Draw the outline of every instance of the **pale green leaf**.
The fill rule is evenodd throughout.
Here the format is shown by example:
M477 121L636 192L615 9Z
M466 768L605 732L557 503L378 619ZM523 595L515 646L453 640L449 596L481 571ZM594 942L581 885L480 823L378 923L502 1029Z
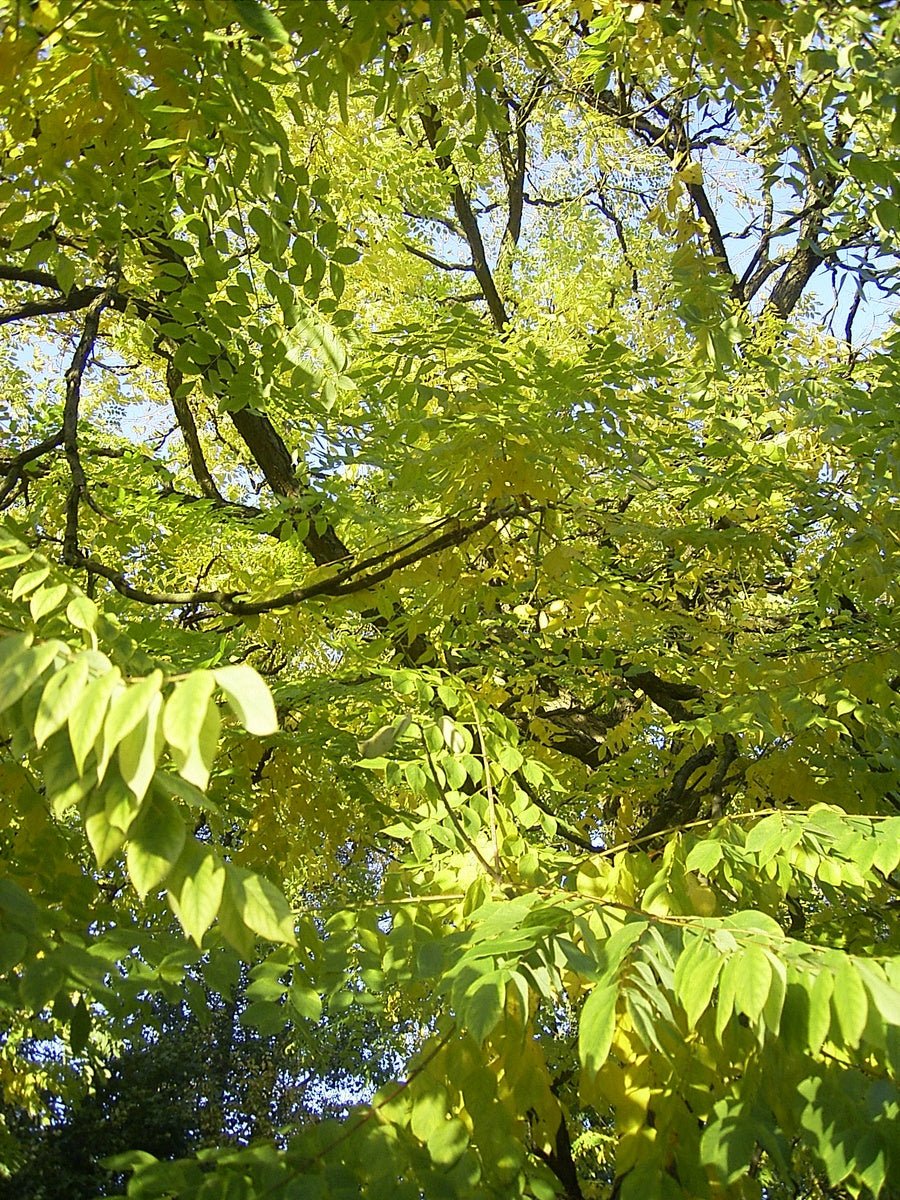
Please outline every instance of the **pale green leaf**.
M474 1039L480 1043L492 1032L499 1022L504 1010L506 989L505 978L501 972L492 972L477 979L467 990L464 996L459 1015L464 1026Z
M34 724L33 735L36 745L39 749L50 735L62 728L77 705L83 701L89 673L89 660L83 653L50 677L43 690Z
M469 1142L469 1134L463 1121L455 1116L441 1122L432 1132L427 1141L427 1147L433 1162L444 1168L451 1167L465 1151Z
M29 608L32 620L36 622L59 607L68 593L68 587L65 583L49 587L42 587L34 592L29 603Z
M173 758L180 775L200 789L205 789L208 784L211 769L218 746L219 726L219 712L212 698L216 683L213 673L209 671L195 671L176 686L166 703L163 724L166 739L173 750Z
M91 631L95 628L99 614L96 604L87 596L79 594L70 601L66 610L67 619L74 627L84 631Z
M752 944L736 955L738 975L735 997L735 1006L738 1011L744 1013L753 1023L759 1019L769 995L772 982L772 966L762 947Z
M71 712L68 723L69 737L77 769L82 772L87 758L97 742L105 719L110 700L115 691L121 684L121 675L118 668L113 668L92 681L87 687L81 701Z
M883 875L888 876L900 865L900 817L895 817L875 825L875 833L878 840L878 845L872 860L874 865Z
M693 1028L709 1005L716 982L725 961L709 940L701 935L694 938L684 952L679 956L674 973L674 990L684 1009L689 1028Z
M856 967L870 997L873 1009L885 1026L893 1026L900 1027L900 990L887 981L879 963L856 960Z
M595 986L584 1003L579 1022L578 1045L579 1059L586 1070L595 1073L603 1066L609 1054L616 1025L616 1008L618 996L618 987L613 981Z
M436 1086L417 1094L413 1100L410 1118L410 1129L414 1136L423 1142L427 1142L434 1132L447 1121L449 1104L447 1093L442 1086Z
M25 596L38 587L46 580L50 572L50 566L46 564L19 576L12 589L11 598L14 603Z
M242 920L251 931L270 941L294 943L294 916L282 892L267 879L250 871L229 864L227 868L227 885L229 893Z
M97 789L82 803L82 814L86 835L95 855L98 866L103 867L122 846L125 838L121 829L111 823L106 810L103 789Z
M0 713L11 707L38 681L56 657L65 651L66 647L60 642L54 641L25 647L0 670Z
M164 741L161 726L162 696L157 692L151 696L146 712L137 725L122 740L118 748L119 768L123 778L138 800L143 799L151 782Z
M828 1034L831 1024L830 1000L833 988L832 974L826 968L822 968L811 983L809 975L801 976L802 980L807 987L809 998L808 1029L808 1044L809 1052L814 1055L818 1054Z
M724 852L720 841L711 839L699 842L692 847L685 860L685 870L708 875L721 860Z
M267 736L278 731L278 722L271 694L265 682L254 669L244 663L216 669L214 673L216 682L226 696L228 703L243 726L248 732L257 736Z
M159 693L163 677L159 670L131 685L124 687L112 696L103 726L100 752L98 756L98 774L102 778L112 755L120 743L141 721L149 708L152 698Z
M741 973L741 966L738 952L734 952L728 959L720 974L716 1010L715 1033L717 1039L721 1042L725 1030L734 1012L737 994Z
M764 950L772 972L772 979L770 989L762 1013L764 1024L772 1033L778 1034L780 1027L781 1015L785 1000L787 987L787 970L781 959L770 951Z
M868 1003L865 990L858 971L851 959L845 956L834 972L833 989L831 1000L842 1042L846 1046L853 1048L858 1046L865 1028L868 1009Z

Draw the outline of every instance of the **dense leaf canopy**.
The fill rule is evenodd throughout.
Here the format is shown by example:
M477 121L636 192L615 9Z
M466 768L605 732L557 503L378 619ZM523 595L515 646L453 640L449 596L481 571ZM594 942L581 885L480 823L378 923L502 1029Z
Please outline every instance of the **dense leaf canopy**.
M672 1198L898 1195L900 751L897 242L900 231L900 14L878 0L179 0L3 0L0 4L0 971L0 1160L21 1196L33 1130L71 1120L108 1164L89 1178L140 1198ZM149 1093L202 1064L183 1122L126 1120L143 1042ZM100 1134L116 1111L119 1143Z

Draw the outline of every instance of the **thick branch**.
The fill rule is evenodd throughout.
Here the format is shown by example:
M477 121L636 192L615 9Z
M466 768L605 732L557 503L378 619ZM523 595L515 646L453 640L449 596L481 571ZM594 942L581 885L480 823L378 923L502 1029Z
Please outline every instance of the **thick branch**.
M822 251L813 243L805 242L795 251L773 289L766 306L781 318L786 319L794 309L810 279L824 259Z
M501 243L502 248L507 250L515 247L520 239L524 206L524 189L527 160L527 142L526 123L528 114L532 111L539 92L533 91L529 100L517 110L509 96L505 97L510 126L509 131L498 132L498 149L507 191L507 220Z
M313 498L314 494L308 486L297 477L290 454L282 438L267 416L248 409L242 409L229 413L234 425L274 493L286 499ZM321 531L315 527L320 505L316 501L305 510L310 519L309 529L304 539L304 544L317 566L328 565L349 558L350 551L329 522Z
M687 821L696 816L693 806L699 807L699 795L688 787L690 780L697 771L713 762L716 756L716 748L710 744L691 754L676 772L670 788L661 796L653 813L636 835L636 839L643 838Z
M439 167L450 175L454 183L452 197L453 206L472 255L473 271L481 287L490 313L496 327L502 331L508 323L508 315L488 264L484 245L477 219L450 158L445 155L437 155L436 160ZM428 142L433 150L438 146L440 130L435 109L432 107L418 114Z
M0 280L25 283L36 286L46 287L58 291L62 291L55 277L49 272L33 269L23 268L7 264L0 264Z
M693 715L684 708L684 701L701 699L703 694L700 688L693 685L676 683L664 680L651 671L647 670L636 671L621 663L625 672L627 681L632 685L640 688L655 704L666 712L675 720L681 721L690 720Z
M43 272L23 272L16 268L17 277L20 281L55 289L61 293L54 299L26 301L17 307L0 309L0 326L18 321L36 317L78 312L88 307L100 296L105 296L104 305L123 313L130 305L142 319L153 316L163 320L168 318L157 312L144 300L104 288L92 286L74 289L65 295L53 276ZM42 278L26 279L26 274L32 274Z

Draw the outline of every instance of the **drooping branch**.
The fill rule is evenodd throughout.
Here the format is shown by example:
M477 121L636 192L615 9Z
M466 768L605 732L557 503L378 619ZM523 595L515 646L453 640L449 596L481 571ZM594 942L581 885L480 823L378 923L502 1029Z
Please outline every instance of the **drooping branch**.
M238 599L246 592L217 590L182 592L153 592L132 584L124 572L118 571L89 556L78 554L74 564L108 581L125 597L147 605L160 606L204 605L217 607L230 615L249 616L295 606L317 598L336 598L360 593L386 581L397 572L443 550L459 545L496 522L508 520L528 510L527 503L521 501L502 507L490 505L468 524L461 524L458 518L446 518L406 543L400 550L396 547L356 560L327 577L264 600L256 601ZM435 527L444 530L432 537Z
M639 291L639 285L637 271L634 261L631 256L625 232L624 224L621 218L599 189L596 198L590 202L612 224L626 264L630 268L632 280L632 289L635 294Z

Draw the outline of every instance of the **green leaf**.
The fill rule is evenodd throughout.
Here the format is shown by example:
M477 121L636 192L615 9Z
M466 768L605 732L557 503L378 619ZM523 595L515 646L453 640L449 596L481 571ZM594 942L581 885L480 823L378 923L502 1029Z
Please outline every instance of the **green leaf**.
M112 696L103 726L100 752L98 756L98 774L102 779L112 755L123 739L137 727L147 712L153 697L159 693L163 678L161 671L156 670L136 683L121 689Z
M242 1026L255 1029L265 1037L270 1037L284 1030L286 1017L283 1005L265 1001L258 1001L248 1004L240 1015L240 1022Z
M96 604L86 596L79 594L70 601L66 610L67 620L76 628L86 631L91 631L95 628L99 614Z
M34 639L31 633L4 633L0 640L0 673L4 672L8 665L12 663L18 656L32 645Z
M270 9L259 0L231 0L232 5L241 24L250 32L256 35L286 45L290 43L289 35L280 21Z
M715 1033L717 1039L721 1042L723 1034L734 1012L741 971L741 965L739 955L735 952L726 962L720 974L716 1010Z
M769 992L762 1014L765 1027L775 1034L779 1033L781 1017L786 995L787 985L787 971L785 965L778 956L766 950L764 951L772 971L772 980Z
M711 839L699 842L692 847L685 860L685 870L708 875L721 860L724 852L720 841Z
M306 985L301 980L295 979L291 984L288 994L289 1001L299 1016L316 1023L321 1019L323 1007L321 997L317 990Z
M700 1140L700 1158L702 1163L712 1167L724 1184L728 1185L746 1176L748 1164L751 1160L757 1139L757 1128L742 1112L740 1107L732 1107L733 1101L724 1100L716 1103L714 1108L715 1118L708 1122Z
M44 673L56 657L67 649L59 642L54 641L32 646L23 647L0 671L0 714L19 700Z
M201 789L206 789L218 745L219 723L218 709L212 698L216 683L215 677L211 671L196 671L176 685L165 706L163 729L166 740L174 751L173 757L180 776Z
M878 845L873 858L873 864L883 875L888 876L900 865L900 817L895 817L879 823L875 828Z
M77 277L76 270L70 259L61 254L57 254L55 258L55 272L57 281L64 296L68 296L74 285Z
M595 1073L603 1066L609 1054L616 1025L616 1008L618 996L618 987L614 982L597 984L592 990L583 1006L579 1022L578 1045L579 1059L586 1070Z
M809 975L804 975L802 979L807 988L809 996L808 1031L808 1042L809 1052L813 1055L818 1054L829 1032L831 1020L830 1000L833 988L832 974L825 968L821 968L810 986Z
M247 870L229 864L227 868L227 885L230 896L241 919L251 931L270 941L295 944L294 916L282 892L264 877Z
M123 738L118 748L119 768L123 778L138 800L142 800L153 778L156 766L164 742L161 725L162 696L158 693L152 695L146 712L134 729Z
M211 848L190 838L186 844L175 868L167 879L168 899L171 907L186 933L198 946L218 913L222 898L226 875L225 867Z
M481 1043L495 1029L503 1014L506 993L505 978L502 972L492 972L478 978L466 991L459 1016L466 1029L477 1042Z
M885 1026L894 1026L900 1028L900 990L887 982L878 964L872 962L856 961L856 967L872 1001L871 1008L878 1016Z
M45 564L31 571L19 576L12 589L11 598L14 603L25 596L38 587L48 578L50 571L49 565Z
M228 874L226 870L226 882L218 915L218 930L243 960L248 962L252 960L255 952L255 935L245 924L232 897L232 892L228 885Z
M226 696L228 703L247 732L259 736L266 736L278 732L278 721L270 691L258 673L245 663L216 669L214 673L216 682Z
M614 931L602 944L599 965L602 974L610 976L617 972L621 964L631 949L642 937L648 928L649 922L645 919L638 919L629 921Z
M853 1048L859 1045L865 1028L868 1010L868 1002L862 981L853 961L845 956L834 972L832 996L831 1000L841 1037L844 1045Z
M125 836L120 828L112 824L106 811L104 792L99 789L91 793L82 804L81 808L86 835L95 855L98 866L102 868L119 850L124 844Z
M128 873L137 892L142 898L164 881L182 853L186 837L184 822L178 809L168 798L156 793L142 807L140 815L130 830L126 858Z
M131 788L117 772L108 772L102 786L106 816L109 822L124 834L128 833L141 808L140 801Z
M36 746L40 749L50 735L62 728L75 708L83 699L86 685L89 675L89 661L87 655L81 654L53 675L44 686L35 721L33 733Z
M33 593L29 604L29 608L32 620L36 622L58 608L68 593L68 587L65 583L49 587L43 587Z
M456 1163L469 1145L469 1135L465 1125L459 1118L454 1117L440 1122L427 1139L427 1147L433 1162L442 1167L449 1167Z
M763 949L752 943L735 956L738 964L735 997L735 1009L745 1014L753 1023L759 1019L768 998L772 982L772 967Z
M709 1005L716 982L725 961L709 940L701 935L693 938L684 952L679 956L674 973L674 990L685 1011L689 1028L693 1028Z
M106 673L99 676L86 688L81 702L72 712L68 720L69 737L75 762L79 773L83 772L84 765L100 734L111 698L117 688L121 686L121 675L118 668L112 668Z

